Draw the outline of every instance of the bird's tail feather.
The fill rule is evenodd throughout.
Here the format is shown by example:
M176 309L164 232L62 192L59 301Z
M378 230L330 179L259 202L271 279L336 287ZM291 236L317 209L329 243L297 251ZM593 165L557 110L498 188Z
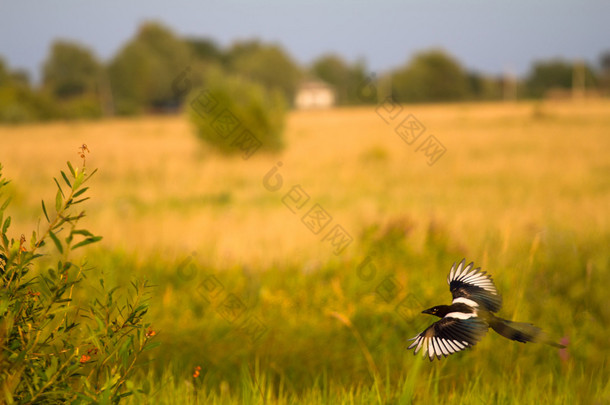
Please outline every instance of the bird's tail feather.
M550 345L559 348L564 348L565 346L555 342L549 338L547 334L539 328L530 323L516 322L507 320L494 316L489 323L490 327L499 334L509 339L525 343L527 342L542 343Z

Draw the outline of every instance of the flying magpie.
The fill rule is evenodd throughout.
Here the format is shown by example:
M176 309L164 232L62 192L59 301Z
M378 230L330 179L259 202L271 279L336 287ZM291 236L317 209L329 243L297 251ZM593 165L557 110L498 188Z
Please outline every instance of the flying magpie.
M422 354L428 353L431 362L436 357L440 360L441 358L473 346L482 338L490 327L496 332L506 338L520 342L533 342L544 343L559 348L566 347L550 340L542 330L530 323L515 322L500 318L494 315L501 308L502 300L498 293L490 275L478 268L473 269L474 263L466 265L464 258L458 265L454 263L447 278L453 300L451 305L441 305L426 309L422 313L434 315L442 319L431 325L420 334L409 340L413 340L408 349L415 348L414 355L423 349Z

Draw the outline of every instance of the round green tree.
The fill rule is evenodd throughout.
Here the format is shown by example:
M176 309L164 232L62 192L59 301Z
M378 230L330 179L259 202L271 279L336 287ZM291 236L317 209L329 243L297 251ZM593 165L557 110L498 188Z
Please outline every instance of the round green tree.
M282 135L286 110L286 103L280 90L269 90L259 84L239 76L229 76L218 71L213 71L207 75L204 86L195 90L191 93L188 107L189 119L193 123L197 136L215 149L225 154L241 154L244 158L248 158L259 150L278 151L283 147Z
M394 72L391 77L393 94L397 102L440 102L466 100L470 95L470 91L467 74L456 59L442 50L433 49L416 54L410 63Z

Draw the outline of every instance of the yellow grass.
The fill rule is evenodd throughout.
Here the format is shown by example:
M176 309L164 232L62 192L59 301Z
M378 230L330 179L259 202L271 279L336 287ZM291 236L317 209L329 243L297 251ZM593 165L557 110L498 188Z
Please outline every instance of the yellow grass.
M55 187L51 179L67 161L78 162L77 147L85 142L91 151L86 160L87 167L100 169L90 185L92 190L86 227L105 237L102 244L145 254L154 248L172 256L194 252L206 256L211 263L268 265L279 260L312 265L333 258L332 246L322 240L324 233L313 235L300 219L317 202L334 217L331 225L340 224L355 239L344 255L359 255L357 239L365 225L405 217L415 222L415 233L421 235L431 220L444 225L468 251L488 256L503 252L487 252L486 241L490 234L502 234L504 252L517 237L525 236L534 243L536 234L550 227L558 227L582 235L596 235L610 229L610 101L589 101L578 104L570 103L468 104L403 107L403 114L414 114L427 129L421 140L433 133L448 150L436 164L429 166L423 153L416 151L417 144L408 146L372 108L358 108L291 112L286 125L286 150L278 155L256 154L248 160L220 157L210 152L195 138L185 117L158 117L0 127L0 159L7 177L13 180L15 232L30 233L32 216L40 213L40 194L52 202ZM293 185L300 185L312 199L295 215L281 201ZM283 187L274 193L263 186L263 177L280 161ZM36 194L25 190L26 186L34 187Z

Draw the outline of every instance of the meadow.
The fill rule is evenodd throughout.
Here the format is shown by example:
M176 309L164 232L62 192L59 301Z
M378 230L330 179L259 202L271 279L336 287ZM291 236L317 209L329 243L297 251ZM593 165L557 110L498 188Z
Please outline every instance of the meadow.
M162 344L139 369L140 392L129 399L132 403L281 403L449 403L454 404L610 403L607 288L610 284L610 101L584 100L580 102L542 102L405 105L391 124L385 111L368 107L290 112L285 128L286 149L278 154L256 153L249 158L218 156L197 140L184 116L134 118L0 127L0 158L12 197L13 232L29 235L41 219L40 196L51 202L56 190L52 179L68 160L79 161L77 147L87 144L86 167L99 170L89 183L91 200L86 203L85 227L105 238L84 252L93 269L111 284L125 287L132 278L147 278L153 285L148 316ZM465 258L491 273L504 301L501 317L534 323L569 346L566 350L508 341L492 332L472 349L432 363L406 350L408 340L434 321L420 310L451 300L445 278L452 263ZM407 144L394 129L410 113L426 128L414 144ZM446 150L434 163L418 145L433 134ZM310 215L323 209L325 228L315 226Z

